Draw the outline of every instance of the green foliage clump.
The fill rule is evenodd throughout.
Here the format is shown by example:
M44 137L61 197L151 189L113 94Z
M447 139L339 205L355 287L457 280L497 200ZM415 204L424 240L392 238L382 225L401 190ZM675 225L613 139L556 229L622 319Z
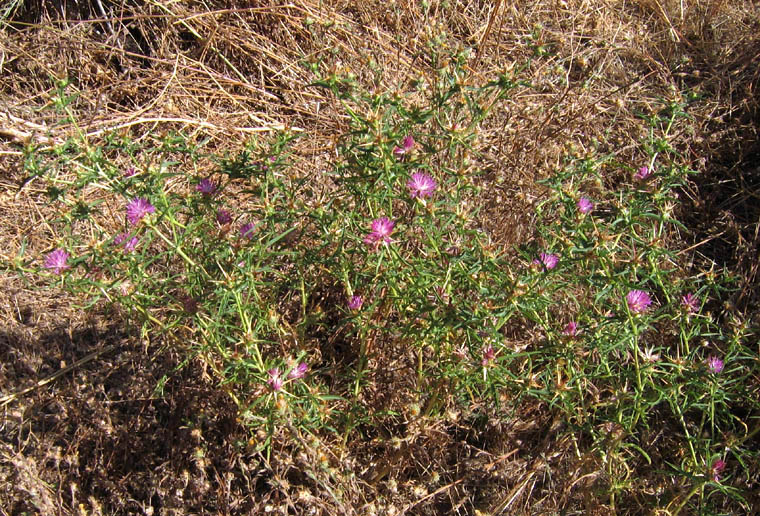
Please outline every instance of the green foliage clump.
M85 309L102 300L119 305L149 340L163 339L182 350L188 364L199 359L237 404L241 419L254 430L293 426L309 431L362 432L410 407L377 403L368 391L401 389L424 406L414 412L435 419L450 406L474 407L501 418L512 417L526 399L538 400L564 423L606 475L604 496L611 505L635 483L633 463L659 469L683 490L666 500L651 500L677 513L697 495L702 506L718 491L742 501L742 493L724 483L758 454L744 445L757 431L758 402L750 387L758 371L745 326L727 327L707 309L730 288L730 277L715 271L694 275L685 269L673 236L684 229L674 216L678 190L692 173L667 142L672 129L685 114L683 106L669 105L649 122L652 134L642 146L647 162L627 165L605 155L571 160L544 182L548 196L537 206L535 238L518 246L516 256L495 245L479 223L478 198L489 185L476 173L478 126L520 81L509 73L478 85L464 72L465 54L444 61L433 58L437 79L419 87L425 102L395 94L362 92L351 76L319 75L313 86L329 89L343 104L352 124L338 143L339 158L327 169L300 176L292 166L291 145L297 136L284 132L266 140L254 140L237 156L208 156L179 133L166 137L160 146L148 148L111 136L101 148L72 140L49 154L29 153L26 168L46 181L48 198L59 206L59 218L48 222L57 231L56 253L19 267L43 274L86 299ZM384 383L377 369L394 361L405 371ZM652 436L659 424L671 431L665 453ZM114 164L126 156L133 165L127 172ZM215 164L211 173L197 166L210 158Z

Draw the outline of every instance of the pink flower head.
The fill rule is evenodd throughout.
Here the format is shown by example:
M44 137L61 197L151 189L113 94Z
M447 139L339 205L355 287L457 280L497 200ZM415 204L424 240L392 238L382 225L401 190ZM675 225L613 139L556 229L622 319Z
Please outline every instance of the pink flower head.
M294 379L298 379L303 378L306 374L308 367L307 363L301 362L296 366L292 369L288 375L289 378Z
M564 328L562 333L567 336L574 337L577 335L578 331L578 326L576 322L572 321L570 321Z
M284 381L278 368L273 368L268 371L269 379L266 381L273 391L278 391L282 388Z
M52 270L56 274L61 274L65 270L71 267L66 263L69 257L69 253L62 249L58 248L47 255L44 264L44 268Z
M556 254L548 253L540 253L539 258L534 260L533 263L537 265L543 265L547 269L553 269L558 264L559 258Z
M139 240L137 237L133 237L126 241L124 245L124 247L125 251L130 252L134 252L139 242Z
M145 198L134 198L127 206L127 218L131 225L137 224L145 215L155 212L155 207Z
M393 154L398 158L399 158L408 153L414 148L415 142L411 135L407 135L402 141L401 146L396 146L393 150Z
M348 308L351 310L360 310L363 304L363 301L362 297L358 295L354 295L349 299L348 304Z
M592 201L585 197L582 197L578 200L577 205L578 209L582 214L586 214L590 213L593 209L594 205Z
M492 345L489 344L488 346L484 348L481 363L484 367L488 365L495 357L495 351Z
M711 464L710 472L715 482L720 482L720 475L726 467L726 462L721 459L717 459Z
M196 190L205 196L209 196L213 194L216 190L216 186L209 178L204 178L196 185Z
M642 313L647 310L647 309L652 302L648 293L640 290L631 290L626 297L626 301L629 309L632 313L637 314Z
M229 224L232 220L231 214L227 210L223 209L219 209L217 212L216 217L217 222L221 225Z
M691 293L687 293L686 295L682 296L681 300L681 304L684 309L689 313L696 313L699 309L700 305L700 301L696 296Z
M135 168L133 167L128 167L124 172L123 176L126 178L134 176L137 172Z
M122 244L130 235L130 234L125 232L116 235L113 240L113 245L117 246Z
M724 368L724 362L719 358L715 356L710 356L707 360L707 364L708 370L712 373L717 374L721 373Z
M407 183L411 198L422 198L431 197L437 186L437 182L429 175L421 172L412 173L411 179Z
M240 231L240 235L245 238L252 239L254 235L255 231L255 224L251 222L241 226Z
M391 242L390 236L395 226L395 222L386 217L381 217L383 218L374 219L371 224L371 231L364 239L364 243L373 247L376 247L380 242L389 243Z
M123 245L124 250L131 253L135 250L140 240L136 237L132 237L129 233L125 232L117 235L114 239L113 244L117 246Z
M651 174L652 170L647 166L643 166L638 169L638 170L634 176L634 179L640 180L644 180L645 179Z

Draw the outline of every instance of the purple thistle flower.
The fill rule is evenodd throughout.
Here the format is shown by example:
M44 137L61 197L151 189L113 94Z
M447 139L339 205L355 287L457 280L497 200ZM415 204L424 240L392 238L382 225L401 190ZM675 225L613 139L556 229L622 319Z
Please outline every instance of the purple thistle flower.
M126 178L134 176L137 172L135 168L133 167L128 167L124 172L123 176Z
M489 344L488 346L484 348L481 363L482 366L486 367L495 357L495 351L492 345Z
M647 309L652 302L650 296L646 292L639 290L631 290L626 297L626 301L629 309L632 313L637 314L642 313L647 310Z
M707 360L707 364L708 370L712 373L717 374L721 373L724 368L724 362L719 358L715 356L710 356Z
M638 169L638 170L636 174L634 174L633 178L639 180L643 180L645 179L651 174L652 170L647 166L643 166Z
M209 196L213 194L216 190L216 186L209 178L203 178L197 185L195 189L205 196Z
M373 220L371 224L371 232L375 233L379 238L385 241L389 241L389 237L393 230L395 226L395 222L386 217L381 218Z
M411 135L407 135L402 141L401 146L396 146L393 150L393 154L398 158L399 158L408 153L414 148L415 142Z
M271 388L275 392L281 389L284 382L281 376L281 371L277 368L273 368L268 371L269 377L270 378L266 381Z
M573 321L570 321L564 328L562 333L567 336L574 337L577 335L577 331L578 327L577 323Z
M582 214L586 214L590 213L593 209L594 205L592 201L585 197L581 197L577 202L577 206L579 210Z
M548 253L540 253L539 258L534 260L533 263L537 265L543 265L547 269L553 269L557 264L560 258L556 254Z
M391 243L390 235L395 227L395 222L386 217L381 217L383 218L374 219L371 224L371 231L364 239L364 243L375 248L380 242Z
M437 186L437 182L429 175L421 172L412 173L411 179L407 183L411 198L422 198L431 197Z
M113 240L113 245L117 246L123 243L130 235L129 233L124 232L116 235Z
M227 210L223 209L219 209L217 212L216 217L217 222L221 225L229 224L232 220L231 214Z
M689 313L696 313L699 309L700 305L700 301L696 296L691 293L687 293L686 295L682 296L681 300L681 304L685 310Z
M715 482L720 482L720 475L726 467L726 462L721 459L716 459L712 464L710 468L710 472Z
M155 207L145 198L136 198L127 205L127 218L131 225L137 224L145 215L155 212Z
M44 264L44 268L52 270L56 274L61 274L65 270L71 267L66 263L69 257L69 253L62 249L58 248L47 255Z
M360 310L363 304L363 301L362 297L358 295L354 295L349 299L348 304L348 308L351 310Z
M254 235L255 231L255 223L250 222L240 227L240 235L245 238L252 239Z
M136 248L140 240L136 237L132 237L130 233L125 232L118 234L115 238L114 236L113 245L118 246L123 244L124 250L128 252L133 252Z
M130 252L134 252L139 242L139 241L138 237L133 237L125 243L124 247L125 251Z
M303 378L306 374L308 367L307 363L303 362L293 368L288 375L289 378L294 379L298 379Z

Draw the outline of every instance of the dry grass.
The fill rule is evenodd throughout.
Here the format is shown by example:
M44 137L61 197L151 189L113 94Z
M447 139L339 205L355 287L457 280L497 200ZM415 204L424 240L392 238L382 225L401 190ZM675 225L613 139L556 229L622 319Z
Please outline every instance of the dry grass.
M435 74L423 51L443 32L450 47L476 47L468 68L476 78L528 63L521 76L532 85L517 89L501 111L480 129L474 166L486 171L481 221L499 245L509 247L530 237L533 205L543 193L535 182L559 166L563 156L608 152L634 167L642 158L636 146L647 129L639 115L650 113L661 98L679 101L685 88L702 95L689 109L693 119L673 141L701 174L683 193L683 213L691 232L683 235L696 269L727 266L741 278L740 290L725 302L727 312L758 316L760 149L757 136L760 46L758 6L750 1L692 0L484 2L394 0L382 1L212 2L36 2L18 3L0 34L0 205L2 258L13 259L22 247L35 256L51 247L45 196L32 183L25 186L20 144L36 142L43 146L81 131L93 143L112 130L139 140L158 139L172 128L199 140L210 137L207 150L235 151L252 135L286 127L308 134L294 146L297 173L318 175L333 155L335 138L348 126L339 104L308 84L313 78L302 62L354 72L368 91L408 92L411 80ZM505 420L451 410L446 419L432 423L414 415L414 400L395 400L408 408L395 426L375 435L363 428L354 442L342 443L329 436L311 437L283 428L269 458L248 451L247 438L224 394L187 369L171 380L163 397L152 394L157 381L180 360L169 351L156 352L108 313L85 319L56 290L34 291L15 277L3 276L0 296L3 315L0 382L4 395L21 389L94 351L115 343L115 350L4 406L0 437L0 514L123 514L490 514L611 513L590 492L606 479L597 458L584 455L545 406L527 403ZM78 96L72 106L76 123L62 123L50 106L54 80L69 77ZM639 514L642 500L622 500L622 513ZM640 493L661 489L641 479ZM609 170L608 182L618 182L620 171Z

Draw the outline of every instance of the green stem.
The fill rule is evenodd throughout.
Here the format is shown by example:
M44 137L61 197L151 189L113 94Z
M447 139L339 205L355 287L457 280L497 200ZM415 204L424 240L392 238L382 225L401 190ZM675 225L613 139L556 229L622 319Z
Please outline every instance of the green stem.
M704 483L700 483L694 487L688 494L685 498L672 514L671 516L677 516L684 507L690 498L698 491L704 486Z
M637 324L636 324L630 311L626 308L629 320L633 329L632 350L634 357L634 359L637 387L637 394L635 398L635 413L632 428L635 426L638 421L641 411L640 398L643 394L643 385L641 377L641 369L640 365L638 341L639 333Z
M189 257L185 253L178 244L177 244L172 241L167 237L153 224L149 223L149 227L163 240L187 262L190 266L195 267L199 266Z

